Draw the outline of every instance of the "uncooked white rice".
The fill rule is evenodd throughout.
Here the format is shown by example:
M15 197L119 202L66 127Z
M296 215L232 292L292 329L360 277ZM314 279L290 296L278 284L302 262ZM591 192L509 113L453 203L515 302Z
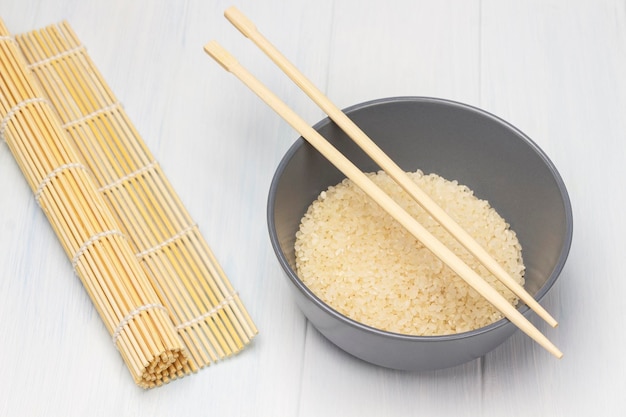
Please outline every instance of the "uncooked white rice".
M382 330L411 335L441 335L467 331L485 326L501 318L501 314L489 303L446 266L348 179L322 193L311 205L302 219L295 243L297 273L304 283L322 300L339 312L357 321ZM524 267L520 245L515 233L498 213L486 201L478 199L469 188L434 174L425 175L419 171L409 174L419 186L486 249L519 283L523 284ZM518 299L494 277L416 203L389 177L383 171L367 174L371 179L432 233L489 282L515 306Z

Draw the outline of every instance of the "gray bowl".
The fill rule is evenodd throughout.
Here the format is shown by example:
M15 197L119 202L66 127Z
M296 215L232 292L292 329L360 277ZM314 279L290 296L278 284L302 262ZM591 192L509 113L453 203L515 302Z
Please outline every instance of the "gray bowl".
M434 172L448 179L455 179L471 188L479 198L486 199L511 225L521 242L526 270L526 289L540 302L559 276L568 255L572 237L572 212L565 185L552 163L536 144L510 124L484 111L467 105L440 99L416 97L400 97L377 100L356 105L345 110L352 120L407 172L420 169L426 173ZM308 319L325 337L345 351L368 362L393 369L410 370L438 369L458 365L484 355L502 343L518 329L505 318L478 330L443 336L409 336L379 330L352 320L327 305L308 289L295 272L294 242L301 218L313 200L329 186L338 183L345 177L303 139L299 138L286 154L278 166L269 191L267 214L270 239L278 260L288 279L297 304ZM328 118L313 126L363 171L378 171L378 167ZM519 310L528 317L532 313L524 304Z

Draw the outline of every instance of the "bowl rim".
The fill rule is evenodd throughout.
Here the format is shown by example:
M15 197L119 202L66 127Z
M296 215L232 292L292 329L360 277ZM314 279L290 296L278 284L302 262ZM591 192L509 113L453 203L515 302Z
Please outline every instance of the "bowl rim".
M398 340L406 340L414 342L438 342L475 337L512 324L506 317L500 319L486 326L473 330L451 334L423 336L405 334L382 330L360 322L345 315L336 310L322 300L302 282L290 265L280 247L274 218L275 198L280 177L293 156L306 141L301 135L289 148L280 161L276 169L271 182L268 195L266 217L271 244L280 265L291 281L302 294L325 312L334 318L357 329L385 337L389 337ZM564 205L566 227L563 247L550 276L534 297L539 303L555 283L565 265L571 246L573 235L573 217L571 203L564 181L553 163L541 148L529 137L515 126L501 118L481 108L461 102L443 98L424 96L396 96L370 100L355 104L343 109L346 114L374 106L391 103L412 102L436 104L454 107L476 113L493 121L503 126L514 133L532 149L548 168L556 183ZM316 130L332 122L328 116L311 126ZM528 315L532 311L524 303L518 309L523 315Z

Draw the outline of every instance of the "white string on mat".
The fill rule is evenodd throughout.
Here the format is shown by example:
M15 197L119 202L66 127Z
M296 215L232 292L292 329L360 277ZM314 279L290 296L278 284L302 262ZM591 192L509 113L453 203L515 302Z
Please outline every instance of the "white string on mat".
M156 168L158 166L158 162L155 160L148 164L130 173L125 175L110 183L103 186L98 189L99 192L103 192L108 190L114 188L119 185L152 169Z
M85 45L78 45L78 46L62 52L51 56L42 60L34 62L26 66L28 69L32 69L36 67L44 65L56 60L60 59L78 52L86 50Z
M80 163L68 163L60 166L56 168L52 171L45 177L43 179L38 186L34 195L37 202L40 206L40 199L43 192L53 179L57 176L62 172L66 170L77 168L81 169L88 172L88 168Z
M112 229L97 233L92 236L84 242L73 257L71 262L75 272L79 260L88 248L93 244L99 240L105 237L115 235L125 238L127 237L120 231L116 229Z
M148 248L136 254L136 257L140 259L144 257L149 254L153 253L159 250L185 235L196 228L197 228L197 223L193 223L184 229L180 231L176 234L164 241L150 248Z
M179 331L187 327L193 326L193 325L203 321L209 317L215 314L232 302L238 294L237 292L233 293L234 294L229 294L217 305L210 310L199 316L193 319L186 322L180 324L175 327L176 330Z
M4 35L2 36L0 36L0 41L9 41L15 43L17 43L16 39L12 36L8 36Z
M112 339L113 344L117 347L117 341L121 333L124 328L134 317L138 315L142 312L152 309L157 309L162 310L167 312L167 309L163 305L156 303L141 306L133 310L126 315L120 322L116 328L113 334Z
M47 103L47 100L44 98L34 97L36 98L30 98L22 101L18 103L9 110L4 117L0 123L0 142L5 141L5 132L9 122L17 112L19 112L22 108L34 103Z
M77 119L69 121L61 126L63 129L67 129L70 127L81 124L100 115L114 110L124 108L120 102L116 102L112 104L103 108L97 110L81 117Z

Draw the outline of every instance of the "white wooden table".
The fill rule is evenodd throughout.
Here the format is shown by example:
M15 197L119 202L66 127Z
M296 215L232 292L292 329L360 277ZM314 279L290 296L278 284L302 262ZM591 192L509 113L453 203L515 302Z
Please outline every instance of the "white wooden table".
M0 416L171 416L220 415L299 416L438 415L529 416L626 416L626 324L624 264L626 143L626 3L622 0L491 0L455 1L291 0L241 1L235 4L340 107L375 98L400 95L440 96L481 107L515 124L545 150L562 174L572 199L575 226L573 246L564 272L544 303L561 323L557 330L545 329L566 355L559 362L519 332L487 356L453 369L420 373L404 373L371 366L342 353L308 324L293 302L268 240L265 216L267 192L276 164L297 135L255 96L202 52L202 45L215 38L311 123L323 118L322 113L248 41L223 18L222 13L231 3L213 0L168 1L164 0L0 0L0 16L13 34L21 33L66 19L71 24L163 168L217 256L261 331L251 346L237 356L161 388L143 391L135 385L5 144L0 147Z

